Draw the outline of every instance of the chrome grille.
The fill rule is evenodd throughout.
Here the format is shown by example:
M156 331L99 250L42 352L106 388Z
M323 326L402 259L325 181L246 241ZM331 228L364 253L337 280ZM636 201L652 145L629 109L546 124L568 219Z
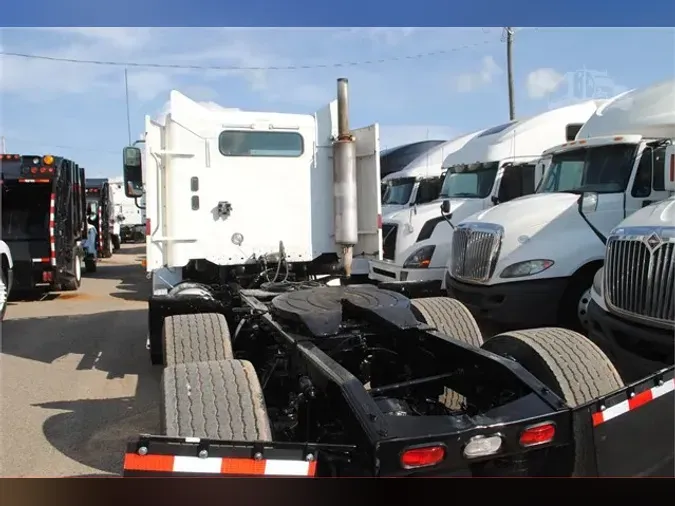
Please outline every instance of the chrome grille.
M390 224L384 223L382 226L383 250L383 259L394 261L395 259L396 242L397 236L398 225L394 224Z
M501 244L503 230L500 226L484 224L469 223L456 226L452 241L451 273L456 279L477 282L485 282L493 275Z
M608 239L605 264L604 281L604 292L608 308L614 312L662 323L672 324L675 318L675 227L652 228L640 227L619 229Z

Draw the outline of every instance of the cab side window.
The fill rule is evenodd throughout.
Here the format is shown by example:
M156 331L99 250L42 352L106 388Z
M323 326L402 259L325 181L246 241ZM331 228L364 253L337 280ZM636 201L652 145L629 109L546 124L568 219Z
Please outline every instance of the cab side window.
M439 178L433 178L435 179L421 181L418 187L415 203L420 204L431 202L439 197L443 180Z
M643 150L635 177L631 191L631 195L636 198L645 198L651 195L652 189L656 191L664 191L665 150L667 146L662 146L655 148L647 147Z
M512 200L521 196L528 195L534 192L535 188L535 164L522 164L509 167L506 167L501 180L498 197L500 203L506 202Z

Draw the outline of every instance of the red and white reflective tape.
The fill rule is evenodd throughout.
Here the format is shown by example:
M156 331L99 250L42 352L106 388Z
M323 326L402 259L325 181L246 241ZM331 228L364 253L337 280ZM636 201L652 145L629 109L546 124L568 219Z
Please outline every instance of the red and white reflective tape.
M50 250L50 257L52 266L56 266L56 258L55 237L55 233L54 229L55 225L55 200L56 196L54 192L50 196L49 224Z
M124 460L124 471L191 473L250 476L300 476L313 477L316 472L316 461L282 460L272 459L260 460L241 458L201 458L188 456L146 455L142 456L135 453L126 453Z
M97 215L98 213L98 248L101 255L102 255L103 251L103 245L102 224L102 214L100 206L99 205Z
M675 391L675 379L669 379L662 384L634 395L629 399L597 412L592 415L593 423L594 427L642 406L657 398L669 393Z

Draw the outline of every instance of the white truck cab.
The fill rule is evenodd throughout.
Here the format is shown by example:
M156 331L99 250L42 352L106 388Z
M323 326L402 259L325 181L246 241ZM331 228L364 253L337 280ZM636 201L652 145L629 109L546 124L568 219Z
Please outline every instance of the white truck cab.
M434 146L418 156L401 170L384 176L382 180L387 189L382 200L382 206L383 220L387 220L391 214L403 209L437 200L443 183L443 163L446 157L460 149L481 131L478 131Z
M506 202L535 191L536 185L550 161L550 157L541 157L544 150L574 137L583 124L595 111L601 101L589 101L553 110L529 118L503 124L478 132L459 149L447 156L443 163L445 174L439 198L432 203L402 210L383 217L383 259L371 261L369 277L377 282L421 282L430 284L428 290L434 291L442 288L453 235L452 223L456 223L478 211L493 207L498 202ZM441 213L440 205L445 199L450 209L449 217Z
M367 260L381 256L379 145L379 128L377 124L353 130L338 139L338 102L333 101L313 115L246 111L203 106L177 91L172 91L165 116L159 122L146 115L144 149L125 147L125 178L128 196L140 197L144 187L146 222L146 269L151 274L153 295L167 294L185 279L202 279L224 284L235 278L245 285L253 286L260 281L281 282L294 279L311 279L336 272L353 257L354 269L358 259ZM340 156L353 159L340 166L350 173L334 183L334 142L353 142L354 151L340 151ZM143 183L138 175L142 161Z
M522 328L561 325L580 331L588 326L588 305L593 277L604 261L606 249L602 239L620 222L635 211L668 197L663 178L666 151L675 138L675 80L670 80L649 87L624 93L603 104L577 134L577 139L547 151L544 155L551 158L551 163L535 194L475 214L457 225L451 254L447 265L446 286L450 295L462 301L480 318L487 319L506 327Z
M589 326L588 335L618 366L625 382L631 382L643 377L645 372L653 371L674 364L675 340L675 145L666 146L664 178L666 190L670 192L669 198L636 211L612 230L608 237L604 265L595 275L588 312Z

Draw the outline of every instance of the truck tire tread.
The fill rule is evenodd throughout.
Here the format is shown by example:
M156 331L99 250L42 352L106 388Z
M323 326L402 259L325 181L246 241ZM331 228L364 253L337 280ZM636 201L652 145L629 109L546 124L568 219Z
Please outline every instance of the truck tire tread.
M423 318L423 323L436 327L438 331L456 339L464 343L479 347L483 344L483 338L478 325L469 310L458 300L446 297L431 297L427 298L412 299L411 304Z
M584 336L574 331L561 328L540 328L505 333L497 335L486 341L482 348L491 352L514 359L564 400L570 408L574 408L624 387L621 377L609 358L602 352L600 348ZM560 475L585 476L590 472L586 467L587 455L592 449L583 444L586 426L573 423L574 443L570 450L569 460L548 455L540 471L543 475ZM569 467L565 468L565 462L569 462Z
M184 363L165 368L162 380L162 418L165 435L172 437L194 437L235 441L272 441L272 432L261 387L255 369L249 361L239 360L221 360L215 361Z
M163 338L165 358L165 365L194 362L204 362L216 360L225 360L234 358L231 342L229 329L226 319L222 314L214 313L189 314L173 315L165 318L163 329Z
M411 305L416 316L420 321L436 328L439 332L471 346L480 347L483 343L483 338L479 327L470 311L458 300L446 297L428 297L430 298L411 299ZM440 400L448 409L459 410L465 402L464 397L458 393L446 388Z
M623 387L623 381L609 358L591 341L584 336L571 330L560 328L540 328L505 333L497 335L486 341L483 348L491 351L503 341L513 341L513 345L505 343L509 347L528 347L546 364L557 383L555 390L572 407L576 407L589 401ZM517 361L520 356L513 356ZM523 351L515 353L520 355ZM522 364L527 368L527 364Z

